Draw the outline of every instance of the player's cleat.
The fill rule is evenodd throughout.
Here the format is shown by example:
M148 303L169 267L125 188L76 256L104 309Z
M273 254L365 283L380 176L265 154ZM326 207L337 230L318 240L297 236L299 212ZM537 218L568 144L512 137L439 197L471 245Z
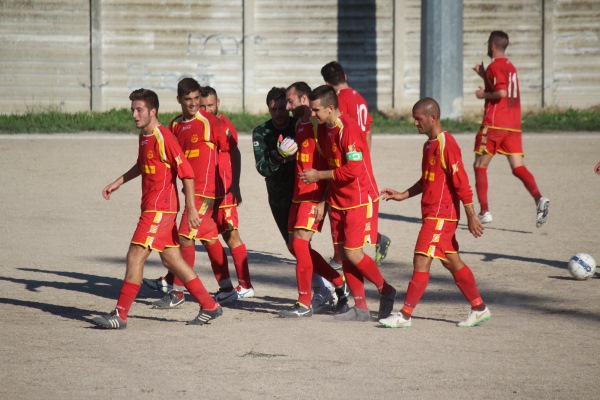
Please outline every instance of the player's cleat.
M488 211L482 214L478 214L478 217L481 223L484 224L491 223L493 220L491 212Z
M164 293L168 293L172 288L172 286L168 284L164 277L161 277L157 279L151 279L145 278L143 279L143 283L149 288L156 291L160 291Z
M222 315L223 311L221 307L218 304L216 309L211 311L207 310L200 310L199 314L192 320L189 321L185 324L190 325L202 325L206 324L211 320L216 318Z
M378 318L380 320L388 317L392 313L396 295L397 291L391 286L391 292L385 294L381 294L379 307Z
M247 288L247 289L242 287L238 285L235 290L237 294L238 299L250 298L254 297L255 293L253 287Z
M482 311L471 310L466 320L457 323L457 326L467 328L476 326L490 319L491 317L491 313L487 307Z
M232 289L226 289L220 288L216 294L214 296L214 300L221 305L224 304L230 303L236 301L238 298L238 293L235 289L231 288Z
M157 309L171 309L179 307L185 303L185 298L182 293L174 290L170 290L162 299L156 301L152 303L152 308ZM181 297L178 296L181 295Z
M119 315L116 309L109 314L95 317L92 319L95 324L100 327L106 329L126 329L127 323Z
M410 328L412 325L412 318L406 319L403 317L402 313L398 312L390 315L389 317L379 320L379 324L386 327L391 328Z
M536 227L540 228L547 220L547 218L549 210L549 199L542 197L541 197L537 205L537 212Z
M343 313L337 314L334 317L335 320L340 321L358 321L365 322L370 320L370 314L369 310L363 310L357 307L350 307L349 310Z
M380 239L376 245L376 254L375 261L378 266L380 265L382 261L386 258L389 247L391 243L391 239L385 235L381 234Z
M307 317L311 317L313 314L312 308L309 308L298 302L296 302L292 308L288 310L283 310L279 312L279 316L285 318L294 318Z
M337 263L333 258L330 258L329 263L329 265L337 271L341 273L343 273L343 266L341 263Z
M335 304L335 300L331 292L327 287L323 286L319 286L314 288L313 297L311 303L311 307L314 313L319 313L332 310Z
M343 285L335 288L335 292L337 297L337 301L335 305L335 313L344 313L349 310L348 301L348 297L350 293L349 288L344 278Z

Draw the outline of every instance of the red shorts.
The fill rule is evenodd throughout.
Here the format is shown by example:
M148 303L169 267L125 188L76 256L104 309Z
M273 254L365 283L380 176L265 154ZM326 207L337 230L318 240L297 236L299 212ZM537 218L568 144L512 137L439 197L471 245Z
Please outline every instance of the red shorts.
M415 254L421 254L432 258L436 258L446 260L446 253L458 253L459 246L455 236L458 222L441 219L425 219L420 230L415 247Z
M179 240L177 232L176 221L177 213L168 213L149 211L141 214L137 227L131 240L131 243L162 252L166 247L179 247Z
M219 234L228 231L237 230L239 227L239 223L237 210L237 206L234 205L230 206L220 207L215 210L216 218L216 223Z
M493 129L486 126L482 126L476 136L474 152L480 155L487 153L494 156L497 152L506 155L523 155L522 138L521 132Z
M329 214L333 244L342 244L345 249L352 250L362 248L370 237L366 232L366 228L371 219L367 217L370 211L368 206L366 205L354 208L342 210L331 207Z
M292 232L296 229L303 229L315 232L320 232L323 224L323 220L319 221L315 221L315 210L318 203L310 202L292 202L289 214L288 223L288 232Z
M191 239L208 241L218 239L218 231L215 219L214 210L214 199L207 198L200 196L195 196L195 205L198 211L198 215L201 220L200 226L195 229L190 229L187 216L187 209L183 212L180 223L179 230L179 235Z

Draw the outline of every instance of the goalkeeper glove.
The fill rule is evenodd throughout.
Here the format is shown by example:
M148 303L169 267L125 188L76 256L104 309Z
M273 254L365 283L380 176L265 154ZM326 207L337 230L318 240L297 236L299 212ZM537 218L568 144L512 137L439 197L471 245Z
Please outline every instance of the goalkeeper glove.
M297 151L298 147L296 142L292 138L288 137L282 140L282 136L280 135L277 145L278 152L283 158L287 158L293 156Z

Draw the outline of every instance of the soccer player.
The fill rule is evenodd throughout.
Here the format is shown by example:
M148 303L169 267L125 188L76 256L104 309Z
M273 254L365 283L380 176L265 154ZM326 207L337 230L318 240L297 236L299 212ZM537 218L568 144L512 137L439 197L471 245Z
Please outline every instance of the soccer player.
M458 327L472 327L488 320L492 316L481 298L472 271L461 259L458 253L459 247L455 234L460 215L460 202L462 202L467 216L468 229L476 237L483 235L483 227L477 216L472 203L472 192L461 156L460 148L451 134L442 130L439 105L434 99L425 97L414 105L412 112L415 125L420 133L428 136L423 148L422 169L421 178L410 188L401 193L389 188L382 189L382 199L400 201L421 194L422 226L417 239L413 260L413 274L407 290L404 304L399 313L395 313L379 321L381 325L394 328L409 328L412 323L411 316L429 282L430 269L433 258L440 259L443 266L451 272L456 284L471 305L471 311L466 320L458 323Z
M230 250L238 279L238 285L235 289L239 298L249 298L254 297L254 290L251 282L248 264L248 255L246 247L239 234L239 224L237 207L242 201L240 188L241 164L241 155L238 145L238 134L236 129L229 119L219 111L220 100L215 89L209 86L201 87L200 108L216 116L224 122L229 131L229 151L219 151L218 156L218 179L217 194L216 221L219 233L223 238Z
M326 83L334 88L338 97L338 106L341 113L346 114L357 121L364 135L369 152L371 148L371 130L372 118L368 110L368 106L366 100L355 90L348 85L347 80L347 76L341 64L335 60L321 67L321 75ZM377 232L376 243L376 256L375 260L378 266L386 257L391 241L389 237ZM340 255L334 251L332 263L335 266L340 263ZM377 200L373 205L374 207L373 215L378 215L379 203Z
M534 177L524 164L523 159L524 155L522 146L520 88L516 68L505 55L505 51L509 44L509 39L507 33L500 31L492 31L487 42L488 50L487 54L492 60L491 64L485 69L483 63L475 65L474 70L484 80L484 87L479 87L475 92L476 98L485 100L484 115L480 129L476 137L474 150L475 154L474 168L475 174L475 184L477 195L481 208L478 216L482 223L490 223L493 219L489 207L487 194L488 190L487 168L496 152L506 155L513 174L521 181L533 198L536 205L536 227L541 227L547 220L549 208L549 200L541 195Z
M313 90L309 97L312 114L320 124L320 132L319 137L324 138L322 146L328 165L325 170L307 169L297 175L304 184L328 180L330 184L327 199L330 207L329 216L333 242L342 256L342 264L347 283L354 297L355 305L346 312L335 315L335 320L356 321L369 321L370 317L365 294L363 278L366 278L376 286L380 294L379 319L389 316L393 308L396 290L386 282L374 260L364 253L363 246L372 232L376 232L377 216L372 213L374 201L378 199L375 180L371 168L367 144L357 122L339 111L336 92L331 86L323 85Z
M94 317L93 321L100 327L108 329L124 329L127 325L128 313L139 291L142 280L144 264L152 250L158 251L165 267L181 280L183 284L200 305L200 311L197 317L187 323L194 325L202 325L222 314L222 309L209 294L198 277L182 257L179 247L176 223L179 201L176 182L178 176L183 182L188 223L192 227L197 227L200 223L194 200L194 175L191 165L183 156L181 148L171 132L160 124L157 118L159 103L158 97L155 92L145 89L137 89L130 94L132 116L137 128L140 129L138 158L136 163L126 172L103 189L102 193L105 200L110 200L112 193L125 183L141 175L142 189L141 215L127 254L125 276L115 310L107 315Z
M183 112L171 122L170 129L177 139L194 172L196 206L201 223L198 227L191 227L187 222L187 214L184 210L180 223L179 232L181 239L181 252L185 261L193 268L195 261L195 240L200 240L207 252L215 278L218 283L219 289L215 296L217 303L224 304L237 300L237 295L230 278L226 253L220 241L214 211L217 181L217 157L219 151L225 152L229 151L228 132L225 123L210 113L200 109L200 86L194 78L183 78L177 85L177 99ZM173 277L173 288L160 300L154 303L154 308L175 308L184 303L183 288L177 277ZM157 279L145 279L143 283L154 289L162 287L164 278Z
M256 168L259 174L265 177L269 204L274 220L287 246L288 238L288 220L294 192L295 172L295 155L282 155L278 149L279 137L285 138L287 137L294 138L297 118L290 116L286 108L286 89L281 87L273 87L267 94L266 101L271 119L256 127L252 132L253 148Z
M336 312L346 312L348 308L347 301L348 290L342 275L330 266L324 258L309 245L314 232L320 232L325 214L325 199L327 188L327 181L323 180L315 183L304 183L296 175L294 194L288 224L289 237L288 248L297 260L296 267L296 274L298 290L298 300L290 310L284 310L280 312L279 316L292 318L312 316L313 312L321 311L312 308L311 281L314 271L334 285L337 297ZM296 172L300 174L303 170L314 168L318 170L327 168L327 162L324 156L317 133L317 121L311 117L312 112L309 106L309 95L312 89L304 82L296 82L288 87L286 93L287 109L300 120L296 123L295 138L297 148L296 157ZM284 140L280 146L286 146Z

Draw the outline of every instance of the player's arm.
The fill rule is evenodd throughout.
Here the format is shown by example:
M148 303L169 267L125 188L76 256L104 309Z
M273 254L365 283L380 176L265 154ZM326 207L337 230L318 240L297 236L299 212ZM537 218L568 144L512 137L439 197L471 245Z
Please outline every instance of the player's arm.
M200 225L201 221L198 215L198 212L195 206L195 187L193 178L183 178L182 181L183 187L183 191L185 198L185 207L186 207L189 226L192 228L196 228Z
M238 146L231 146L229 152L231 161L232 177L232 183L230 189L239 206L242 202L242 199L240 187L241 167L241 153Z
M105 187L102 192L103 197L107 200L109 200L111 196L112 192L116 191L120 186L129 181L141 175L141 171L139 166L136 162L129 170L114 181Z
M508 93L506 88L507 86L504 77L494 73L493 69L489 69L484 72L483 80L487 79L493 89L494 90L485 92L485 89L480 86L475 92L476 97L480 99L491 100L498 100L507 97Z
M507 91L505 90L499 90L491 92L485 92L485 90L480 86L475 92L475 94L478 99L495 100L499 100L499 99L507 97Z
M255 157L255 166L259 174L265 177L272 176L280 167L284 160L279 154L276 148L274 149L269 148L265 140L266 130L263 124L254 129L252 135L254 155Z
M464 208L467 218L468 229L475 238L480 237L483 233L484 229L482 224L474 208L473 203L468 204L464 204Z
M403 192L399 192L393 189L389 188L384 188L381 192L382 199L387 201L392 200L398 201L402 201L415 196L422 193L422 188L420 180L411 187Z

